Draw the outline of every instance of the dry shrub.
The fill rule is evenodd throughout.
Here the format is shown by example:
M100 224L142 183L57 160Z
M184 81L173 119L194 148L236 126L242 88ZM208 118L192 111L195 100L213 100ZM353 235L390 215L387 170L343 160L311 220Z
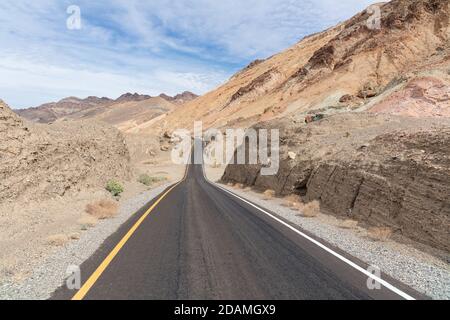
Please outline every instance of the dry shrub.
M263 194L264 195L263 200L269 200L274 198L275 196L275 191L270 189L266 190Z
M241 183L236 183L234 186L235 189L243 189L244 187L245 186Z
M86 215L85 215L77 221L82 227L82 228L86 229L92 227L93 227L98 223L98 219L92 216Z
M116 216L118 212L118 203L114 201L110 200L101 200L87 205L85 211L90 215L96 218L101 220L111 218Z
M392 229L388 227L373 227L368 229L368 233L367 234L369 238L375 241L381 241L385 242L385 241L389 240L392 234Z
M242 190L245 192L250 192L252 190L251 187L247 187Z
M301 211L304 209L305 205L304 203L300 201L301 202L296 202L292 203L292 207L291 208L296 210Z
M228 185L226 186L230 187L234 187L234 184L230 182L226 184Z
M353 220L349 219L348 220L342 221L339 226L344 229L356 229L357 225L358 225L358 221Z
M311 218L316 217L319 215L320 211L320 202L316 200L313 201L306 204L305 204L302 210L302 216L304 217Z
M80 238L80 234L78 233L73 233L69 235L69 238L72 240L79 240Z
M55 234L57 235L48 236L46 240L47 244L54 246L59 246L57 247L63 246L69 241L69 237L63 234Z
M282 205L289 208L298 209L303 208L303 204L301 198L298 196L293 194L288 196L287 195L284 199L283 197L283 201Z

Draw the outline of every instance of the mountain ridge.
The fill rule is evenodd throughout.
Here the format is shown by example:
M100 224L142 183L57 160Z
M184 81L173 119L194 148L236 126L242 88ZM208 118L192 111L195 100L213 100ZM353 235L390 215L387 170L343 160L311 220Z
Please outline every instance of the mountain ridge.
M197 95L188 91L172 96L161 94L159 96L155 97L148 95L136 93L127 93L123 94L117 98L113 99L106 97L89 96L85 98L72 97L67 97L55 102L46 103L39 106L21 109L12 110L23 118L31 121L41 123L49 123L65 117L69 117L79 112L85 112L90 109L103 108L109 107L118 104L133 102L140 102L156 98L161 98L166 101L174 104L179 105L192 100L198 97Z

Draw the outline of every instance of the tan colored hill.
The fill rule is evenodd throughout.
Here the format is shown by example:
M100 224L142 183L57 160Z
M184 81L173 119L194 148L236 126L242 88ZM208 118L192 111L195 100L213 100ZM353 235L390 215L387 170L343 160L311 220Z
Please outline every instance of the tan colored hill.
M84 189L95 188L103 188L108 179L126 179L130 173L129 154L122 135L118 130L106 125L90 121L84 121L73 123L61 123L43 126L38 124L26 123L15 114L7 105L0 101L0 202L9 202L24 198L27 202L33 199L40 201L57 196L61 196Z
M449 2L445 0L395 0L381 5L381 30L372 30L366 25L370 15L367 10L333 28L306 38L287 50L268 59L256 61L235 75L226 83L217 89L185 105L183 110L176 110L158 125L160 130L183 127L191 129L194 120L204 120L204 127L245 126L294 113L298 115L310 112L332 113L351 111L363 111L373 106L372 112L417 115L448 115L448 111L441 111L448 105L450 61L449 27ZM378 105L382 100L393 95L391 102L405 95L414 97L418 94L424 102L409 107ZM423 81L417 79L428 79L427 89L410 89ZM434 98L429 100L430 93Z
M108 106L99 106L74 113L62 118L58 119L58 121L78 120L87 119L93 119L105 122L118 128L122 131L127 131L139 126L163 115L177 108L177 105L159 97L155 97L142 100L134 101L128 101L118 102Z

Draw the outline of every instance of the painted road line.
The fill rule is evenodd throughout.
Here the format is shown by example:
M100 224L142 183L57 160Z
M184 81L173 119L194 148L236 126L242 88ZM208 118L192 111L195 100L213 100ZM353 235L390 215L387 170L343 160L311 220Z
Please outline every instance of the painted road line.
M139 227L149 215L157 206L169 193L183 182L186 178L187 174L187 169L186 171L184 179L179 182L173 186L160 197L141 217L133 226L121 240L90 277L82 287L75 295L71 300L82 300L88 293L97 281L113 260Z
M245 199L217 184L213 183L207 179L205 172L203 167L203 173L206 181L212 185L217 187L223 191L235 197L262 212L281 224L285 226L299 235L313 243L321 248L365 275L373 279L391 291L395 293L403 298L407 300L417 300L393 285L371 273L363 268L357 264L346 258L333 250L320 242L314 239L277 217L270 213L264 209Z

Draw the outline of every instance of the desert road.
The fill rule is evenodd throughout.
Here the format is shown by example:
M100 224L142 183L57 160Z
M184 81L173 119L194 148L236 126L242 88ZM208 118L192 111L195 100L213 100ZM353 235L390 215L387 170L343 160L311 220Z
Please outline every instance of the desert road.
M322 299L421 299L414 291L397 281L383 275L381 289L370 290L367 285L369 276L364 273L368 266L323 242L318 242L295 227L276 217L274 213L263 210L209 182L204 177L202 165L189 165L184 179L167 190L136 214L105 242L97 252L81 266L82 288L78 291L70 291L63 286L53 294L53 299L93 300L126 299L186 300L209 299L221 300Z

